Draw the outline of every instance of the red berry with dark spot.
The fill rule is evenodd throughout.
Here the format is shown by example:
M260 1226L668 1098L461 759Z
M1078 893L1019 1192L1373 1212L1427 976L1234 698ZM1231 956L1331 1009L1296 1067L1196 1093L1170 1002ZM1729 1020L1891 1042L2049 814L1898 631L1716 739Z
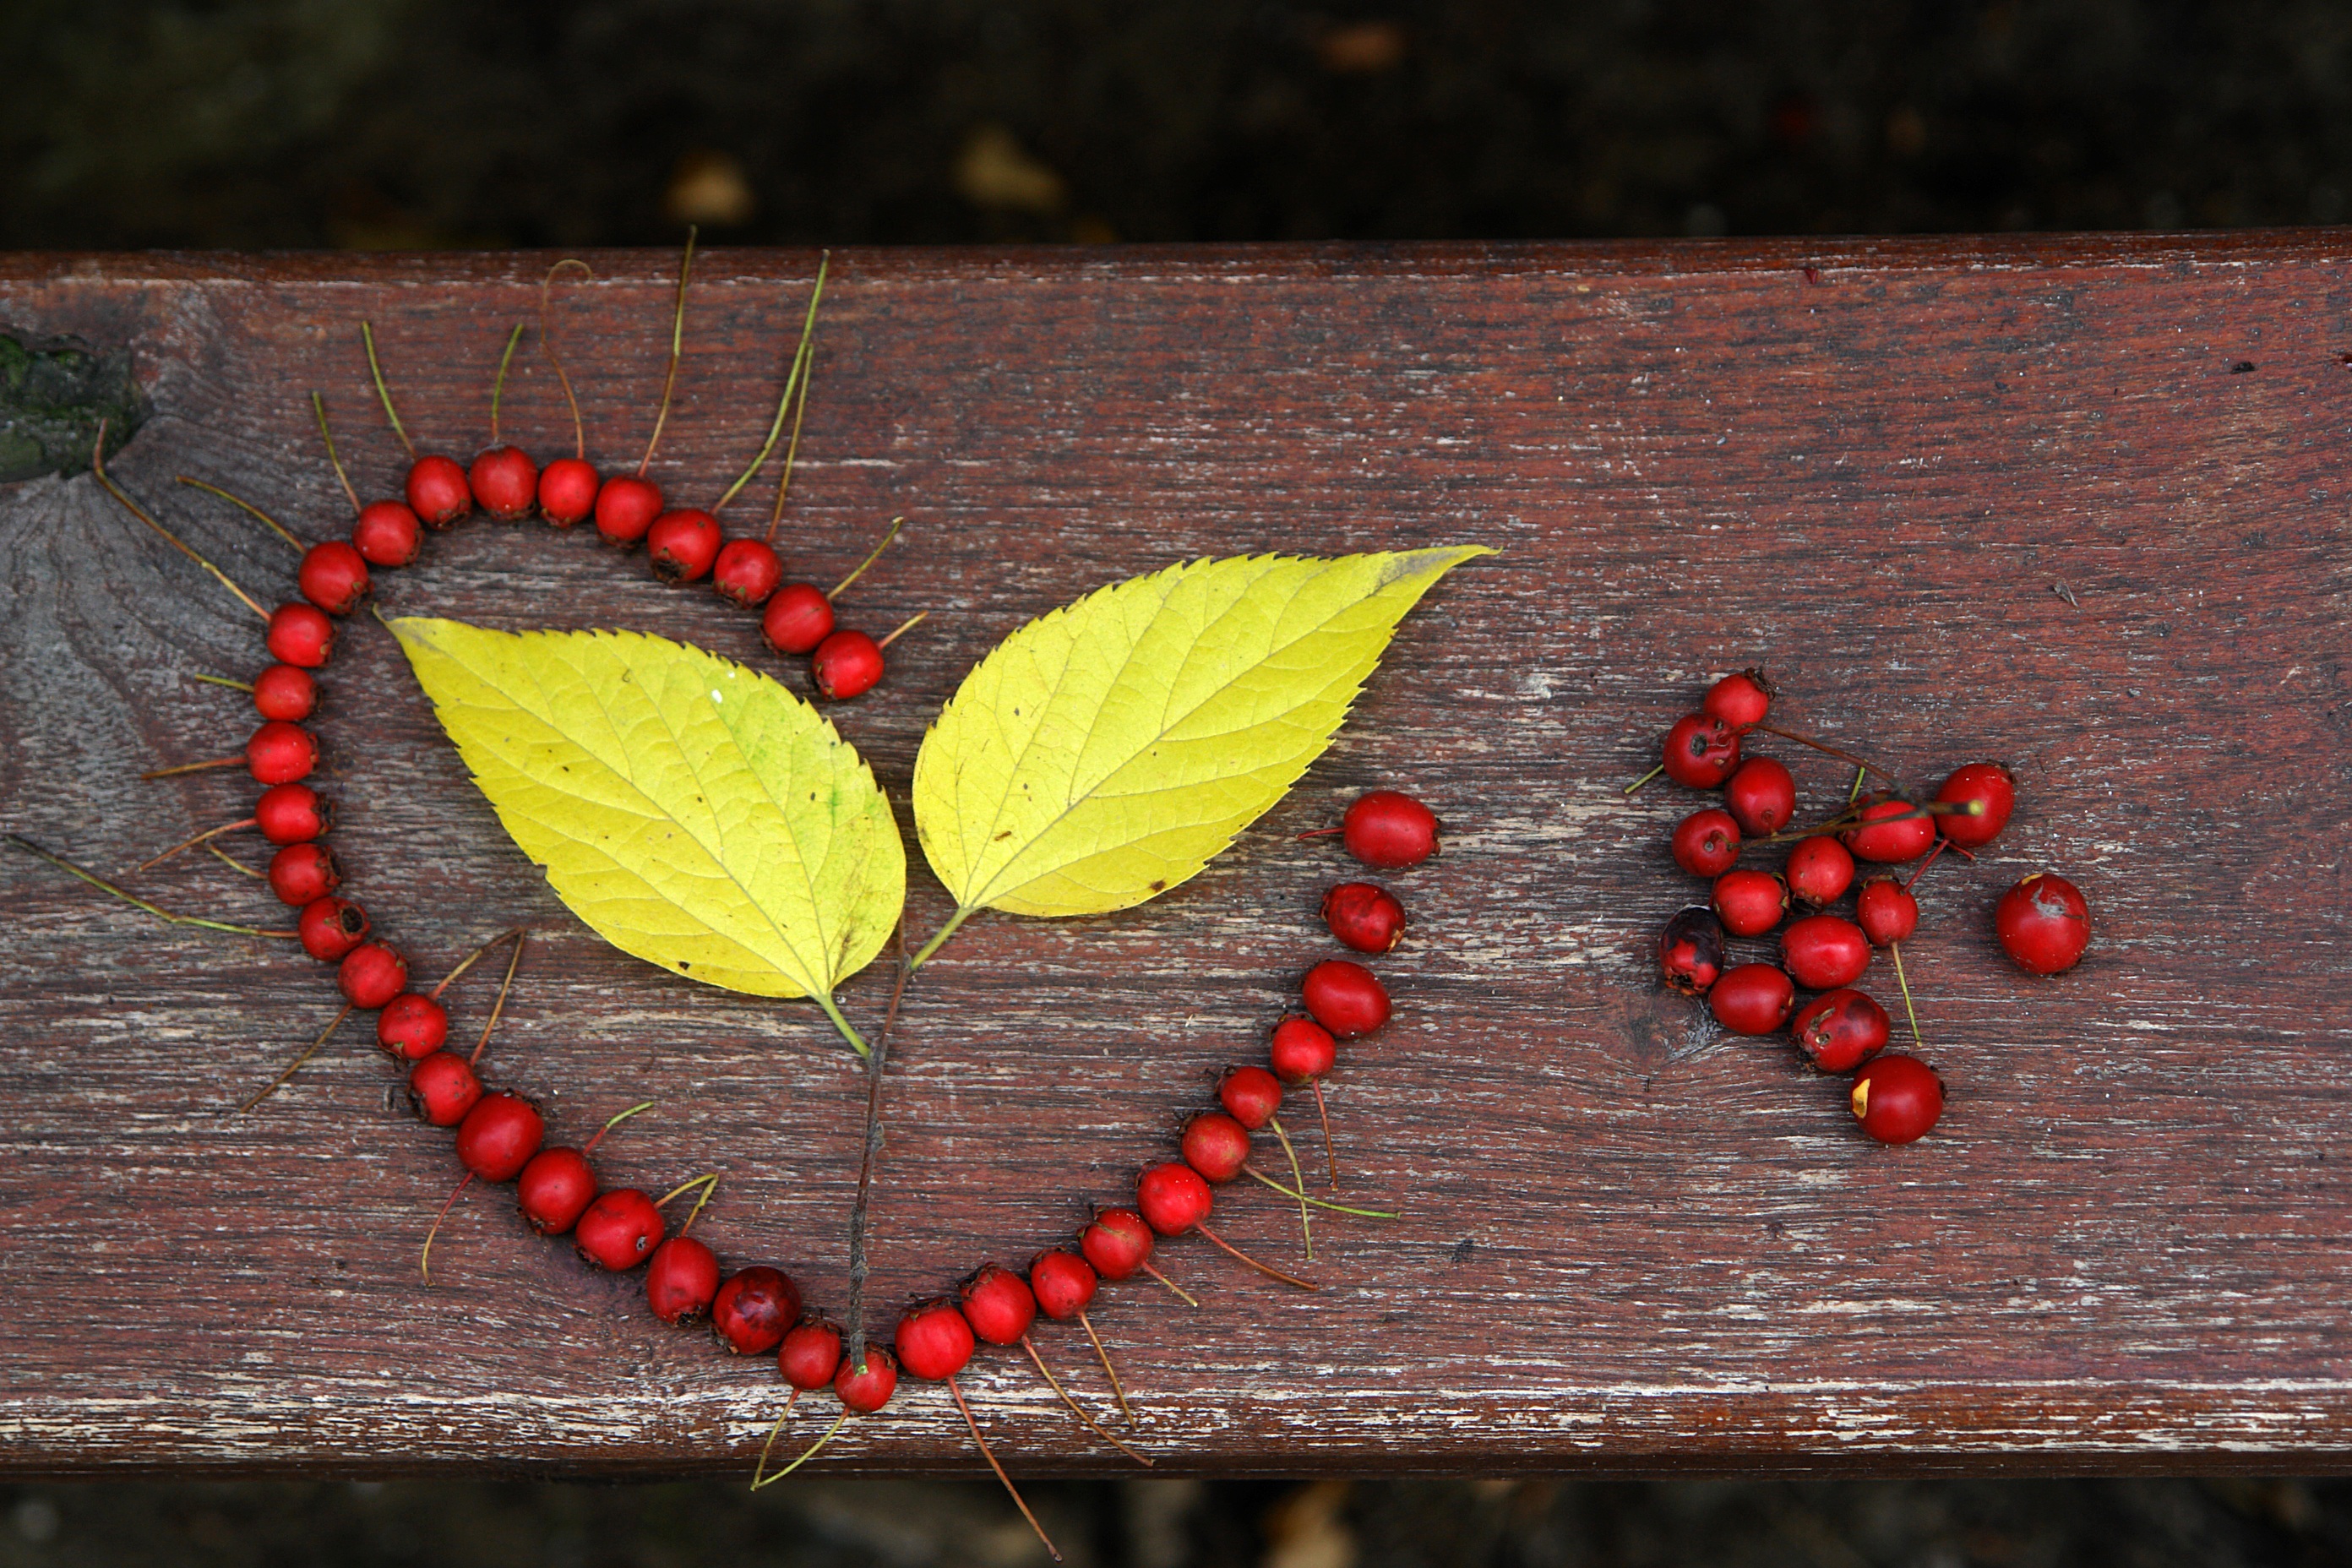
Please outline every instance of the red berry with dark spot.
M1740 826L1728 811L1711 806L1688 815L1677 826L1672 838L1672 853L1678 867L1693 875L1714 878L1729 870L1736 864L1741 839Z
M2053 875L2037 872L2023 879L2004 894L1994 910L1995 932L2004 951L2021 967L2036 974L2052 974L2071 968L2083 955L2090 938L2090 919L2085 898L2073 883Z
M456 1152L462 1163L478 1177L492 1184L513 1179L539 1151L543 1141L544 1122L538 1110L523 1098L506 1091L484 1095L465 1118L456 1137Z
M1327 960L1309 969L1301 984L1302 998L1309 1014L1336 1037L1347 1037L1365 1034L1381 1027L1391 1016L1390 998L1381 982L1364 966L1344 960Z
M352 544L367 563L375 567L397 568L413 563L421 552L423 527L415 510L400 500L380 500L365 506L356 517L351 538Z
M1282 1019L1272 1031L1268 1055L1274 1074L1286 1083L1300 1083L1321 1077L1332 1070L1336 1061L1336 1042L1332 1033L1312 1019L1292 1016Z
M553 527L569 528L586 519L595 509L602 483L594 467L580 458L558 458L539 473L537 500L541 516Z
M568 1233L598 1193L598 1183L585 1152L569 1145L542 1149L524 1165L518 1178L518 1201L520 1211L532 1229L543 1236Z
M600 488L593 509L596 529L606 542L628 546L642 539L663 510L661 490L649 481L631 474L606 479Z
M1208 1217L1213 1206L1211 1189L1202 1176L1186 1164L1172 1162L1150 1168L1138 1180L1138 1208L1154 1230L1164 1236L1181 1236Z
M1253 1131L1266 1125L1279 1108L1283 1089L1274 1074L1255 1065L1228 1068L1218 1084L1218 1099L1228 1113L1244 1128Z
M1961 848L1975 849L1988 843L2002 830L2013 812L2015 798L2014 778L2007 768L1996 763L1977 763L1960 767L1946 779L1935 797L1937 802L1970 808L1965 812L1938 814L1935 825L1948 841Z
M1801 840L1789 856L1783 878L1795 901L1818 910L1841 898L1852 884L1856 870L1853 858L1837 838L1825 835L1815 835Z
M369 593L370 578L367 561L353 545L337 540L313 544L305 553L298 570L298 588L312 605L331 616L349 615Z
M467 475L472 500L493 518L509 522L529 516L537 500L540 475L536 465L528 455L509 444L487 449L475 458Z
M580 1215L573 1227L576 1252L585 1261L612 1271L624 1271L646 1260L662 1239L667 1226L659 1209L645 1193L635 1189L615 1189L601 1193Z
M1736 728L1743 728L1761 722L1768 713L1776 689L1760 669L1751 668L1719 679L1710 689L1702 702L1702 711Z
M280 662L312 670L326 665L331 655L335 634L333 622L324 612L309 603L288 603L270 613L264 642L272 657Z
M887 1350L870 1343L866 1352L866 1364L862 1373L855 1362L845 1356L832 1383L837 1397L847 1411L859 1415L872 1415L885 1406L894 1393L898 1376L897 1363Z
M1788 910L1790 894L1786 884L1778 874L1744 868L1727 872L1716 881L1712 892L1712 903L1727 932L1733 937L1755 937L1774 930Z
M1705 906L1691 906L1678 912L1667 923L1659 940L1659 959L1663 981L1671 989L1695 996L1705 995L1719 978L1725 959L1725 929L1713 910Z
M428 527L444 530L467 515L472 510L473 500L466 471L452 458L439 455L430 455L415 459L407 474L404 489L406 502Z
M436 1000L418 993L406 993L394 997L378 1015L377 1044L395 1058L414 1062L444 1047L447 1037L447 1015Z
M1856 896L1856 921L1874 946L1885 946L1911 939L1918 925L1919 910L1916 897L1891 877L1877 877L1865 883Z
M950 1379L969 1363L976 1344L971 1325L955 1305L946 1300L938 1300L909 1309L899 1321L893 1339L898 1363L908 1373L932 1382Z
M338 963L364 942L370 930L370 921L362 905L330 895L304 907L298 917L298 936L306 952L321 963Z
M1857 859L1895 864L1915 858L1932 846L1937 831L1935 818L1909 802L1882 794L1867 797L1861 808L1862 824L1841 834L1842 840Z
M370 1011L383 1006L406 989L408 973L404 959L393 948L383 942L368 942L355 948L340 962L337 979L339 989L354 1008Z
M713 1334L737 1354L761 1353L778 1345L803 1313L802 1291L789 1276L770 1266L754 1266L737 1272L721 1284L712 1303Z
M667 1323L678 1327L699 1320L709 1311L719 1280L719 1265L714 1253L697 1238L680 1235L663 1241L649 1258L646 1279L647 1302L655 1316Z
M879 682L886 670L885 655L874 639L859 630L837 630L824 639L812 656L812 674L818 690L828 699L847 700L859 696Z
M1246 1162L1251 1149L1250 1132L1239 1121L1221 1111L1204 1111L1191 1118L1181 1138L1181 1152L1186 1163L1205 1180L1219 1184L1237 1177Z
M1080 1247L1084 1257L1102 1279L1119 1282L1141 1268L1150 1257L1155 1244L1151 1228L1139 1214L1122 1209L1099 1210L1094 1221L1080 1233Z
M483 1096L483 1088L472 1067L464 1058L442 1049L421 1058L411 1070L406 1089L413 1110L422 1120L434 1126L454 1126L462 1122Z
M264 721L247 741L245 752L252 776L259 783L272 786L299 782L314 771L319 760L319 746L314 735L296 724L276 720Z
M1721 784L1740 762L1741 745L1738 731L1720 719L1699 712L1684 716L1670 728L1663 746L1662 763L1665 773L1675 782L1694 788L1712 788Z
M812 652L835 631L835 614L830 601L821 590L806 583L793 583L777 588L768 602L762 616L762 634L769 644L782 652L797 655Z
M962 1313L974 1335L982 1342L1000 1346L1016 1343L1027 1333L1035 1318L1038 1305L1029 1286L1017 1273L992 1263L983 1266L963 1283L959 1291Z
M254 706L264 720L294 722L308 718L316 710L317 683L307 670L288 664L272 664L257 678L254 684Z
M1441 824L1426 805L1411 796L1396 791L1377 790L1358 798L1342 816L1342 842L1349 853L1365 864L1395 870L1418 864L1437 850Z
M763 541L737 539L727 542L718 552L713 567L714 588L720 595L748 607L756 607L767 600L782 583L782 563L775 551Z
M1906 1143L1925 1135L1939 1119L1945 1100L1942 1080L1922 1062L1905 1055L1881 1056L1863 1066L1850 1089L1850 1105L1865 1133L1885 1143Z
M1319 910L1331 933L1347 946L1362 952L1378 953L1392 951L1403 933L1405 919L1402 905L1392 895L1372 884L1349 881L1333 887L1326 895Z
M779 1372L789 1385L804 1392L821 1388L833 1382L842 1363L843 1338L840 1329L826 1320L807 1316L787 1331L780 1345L778 1354Z
M306 784L291 784L271 787L259 797L255 811L257 824L268 841L278 846L311 840L325 835L332 826L332 804Z
M1032 1260L1028 1281L1038 1308L1049 1319L1066 1321L1085 1310L1097 1290L1098 1274L1084 1258L1066 1249L1055 1248L1042 1252Z
M1768 836L1789 825L1795 810L1796 792L1794 777L1783 764L1769 757L1749 757L1740 763L1725 782L1725 805L1743 832L1755 837Z
M341 880L339 868L330 849L314 842L290 844L277 851L268 868L268 880L274 894L284 903L299 909L334 892Z
M1813 915L1791 923L1781 934L1782 963L1797 983L1810 989L1829 990L1852 984L1867 970L1873 949L1861 927L1839 916Z
M710 571L723 542L721 527L711 514L696 509L685 509L664 513L650 527L646 536L651 566L656 577L674 584L698 580Z
M1794 1004L1794 988L1789 975L1774 965L1749 963L1727 970L1711 988L1707 999L1713 1015L1725 1028L1744 1035L1766 1035L1779 1029L1788 1019Z
M1891 1021L1885 1009L1865 993L1842 987L1812 999L1796 1013L1790 1027L1799 1047L1816 1068L1827 1072L1848 1072L1884 1049L1891 1037Z

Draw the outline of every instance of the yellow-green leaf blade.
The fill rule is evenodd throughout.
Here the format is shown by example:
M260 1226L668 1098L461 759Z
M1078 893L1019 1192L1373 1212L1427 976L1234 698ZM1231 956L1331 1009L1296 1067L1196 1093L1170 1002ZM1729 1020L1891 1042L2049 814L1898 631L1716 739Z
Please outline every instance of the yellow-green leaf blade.
M1265 556L1194 562L1112 585L1016 630L970 674L926 737L915 767L914 800L919 839L935 872L963 910L983 907L1046 917L1097 914L1139 903L1192 877L1279 798L1326 747L1405 613L1450 569L1489 550L1467 546L1324 559Z
M821 997L872 960L887 940L904 900L905 857L893 816L866 764L821 714L772 679L695 647L629 632L497 632L444 619L404 618L390 623L445 727L506 829L577 916L618 948L693 979L750 994Z

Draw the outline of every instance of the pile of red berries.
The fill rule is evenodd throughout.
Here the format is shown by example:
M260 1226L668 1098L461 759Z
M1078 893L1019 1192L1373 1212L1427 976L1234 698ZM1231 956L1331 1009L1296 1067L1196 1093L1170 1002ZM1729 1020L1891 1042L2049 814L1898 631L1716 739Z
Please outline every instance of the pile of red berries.
M1925 803L1894 788L1863 793L1864 777L1879 770L1862 763L1844 809L1810 830L1792 829L1799 804L1794 775L1779 760L1743 752L1750 733L1771 733L1844 756L1807 738L1765 725L1775 690L1759 670L1727 675L1708 690L1700 710L1677 720L1665 737L1661 770L1678 784L1723 792L1723 803L1685 816L1672 833L1672 857L1685 872L1712 879L1710 903L1685 908L1668 921L1658 942L1662 976L1671 988L1706 999L1717 1021L1734 1033L1762 1037L1788 1027L1801 1055L1822 1072L1854 1074L1850 1104L1864 1131L1885 1142L1907 1142L1927 1133L1942 1113L1945 1091L1940 1077L1913 1056L1885 1053L1893 1031L1888 1011L1859 986L1877 949L1888 949L1909 1009L1899 944L1917 930L1920 909L1912 886L1947 849L1971 858L2006 826L2015 805L2015 779L2000 763L1974 762L1953 772ZM2044 975L2072 967L2088 944L2089 913L2080 891L2062 878L2036 872L2011 888L1994 911L1997 939L2022 968ZM1728 963L1727 939L1759 940L1779 931L1778 959ZM1794 840L1779 871L1739 864L1743 849ZM1861 869L1921 862L1907 878ZM1851 891L1851 915L1834 912Z

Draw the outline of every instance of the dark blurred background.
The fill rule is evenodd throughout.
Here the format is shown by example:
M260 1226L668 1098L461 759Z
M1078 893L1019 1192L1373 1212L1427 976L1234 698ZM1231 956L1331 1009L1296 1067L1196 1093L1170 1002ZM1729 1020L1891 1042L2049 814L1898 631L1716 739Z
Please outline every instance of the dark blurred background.
M486 5L477 0L11 0L0 8L0 247L669 246L690 220L715 240L882 243L1475 238L2218 226L2340 222L2352 189L2352 5L2309 0L2193 4L1662 0L1311 6L1261 0L811 1L630 0ZM2302 1481L1209 1483L1141 1480L1037 1487L1038 1506L1076 1563L1345 1568L1415 1564L2230 1565L2352 1563L2352 1489ZM122 1484L0 1488L0 1564L447 1564L457 1568L664 1568L670 1564L1023 1564L1043 1559L999 1492L973 1483L853 1483L818 1479L751 1497L740 1484Z

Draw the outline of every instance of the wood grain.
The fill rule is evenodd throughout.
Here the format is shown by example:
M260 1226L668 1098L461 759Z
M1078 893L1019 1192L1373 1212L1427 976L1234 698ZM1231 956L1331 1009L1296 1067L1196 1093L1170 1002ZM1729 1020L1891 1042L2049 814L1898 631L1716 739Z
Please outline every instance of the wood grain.
M1251 1059L1303 966L1331 951L1314 908L1348 863L1304 831L1374 783L1412 788L1447 819L1446 853L1393 879L1414 926L1387 961L1398 1021L1347 1050L1330 1100L1349 1191L1405 1207L1397 1225L1319 1225L1317 1296L1281 1291L1190 1242L1166 1251L1203 1307L1120 1286L1097 1317L1139 1399L1135 1436L1176 1471L2342 1469L2352 1464L2345 1053L2352 1025L2345 431L2352 397L2352 238L2324 233L2173 240L837 254L785 549L792 570L828 584L901 511L908 533L846 605L876 631L928 606L883 688L841 715L899 803L925 721L973 660L1020 622L1100 584L1193 554L1489 543L1414 614L1330 756L1210 872L1150 907L1100 921L976 920L912 987L895 1060L874 1282L882 1312L990 1258L1018 1263L1124 1190L1223 1062ZM20 855L0 858L1 1467L12 1471L740 1471L783 1398L772 1372L649 1319L635 1279L596 1278L521 1229L502 1193L469 1193L417 1279L417 1244L457 1173L445 1139L408 1121L362 1027L253 1116L225 1116L331 1016L331 978L280 946L160 929ZM611 952L573 922L495 827L381 627L347 626L320 725L352 886L426 977L509 922L537 936L489 1060L573 1139L625 1103L659 1099L606 1145L612 1176L649 1185L724 1171L705 1230L728 1257L778 1261L837 1310L860 1082L812 1013L705 990ZM1788 718L1925 779L1987 755L2018 767L2019 820L1976 867L1938 866L1907 959L1952 1111L1922 1144L1875 1149L1783 1042L1726 1038L1653 982L1650 933L1694 891L1664 853L1684 793L1619 794L1713 673L1761 661L1784 686ZM398 454L368 397L357 325L374 320L412 431L464 457L485 437L488 374L547 256L0 258L0 330L129 348L154 411L115 472L257 593L289 593L291 554L172 475L200 473L323 538L346 516L307 425L306 391L325 390L363 489L393 487ZM141 784L140 770L233 750L248 725L240 696L192 679L257 667L253 618L79 478L0 489L0 760L5 826L109 869L239 812L249 790L224 773ZM475 521L381 586L383 605L504 625L659 628L806 683L731 605L659 584L586 536ZM815 258L719 250L698 274L680 403L653 473L689 500L714 497L765 428ZM660 384L674 257L625 252L561 298L596 458L634 463ZM2079 972L2037 982L2007 966L1988 932L1999 890L2046 865L2085 888L2098 934ZM966 1384L1025 1474L1114 1469L1020 1363L985 1356ZM971 1470L978 1463L945 1397L919 1389L835 1445L842 1471ZM259 886L193 855L139 880L166 905L276 920ZM525 355L507 427L545 458L570 444L551 375ZM1244 1192L1223 1205L1234 1240L1297 1260L1287 1211ZM1843 795L1845 773L1782 747L1810 800ZM1097 1398L1082 1340L1053 1331L1045 1347ZM909 930L935 930L944 901L918 872ZM845 989L854 1016L879 1015L881 969ZM479 1027L489 983L456 992L457 1030Z

